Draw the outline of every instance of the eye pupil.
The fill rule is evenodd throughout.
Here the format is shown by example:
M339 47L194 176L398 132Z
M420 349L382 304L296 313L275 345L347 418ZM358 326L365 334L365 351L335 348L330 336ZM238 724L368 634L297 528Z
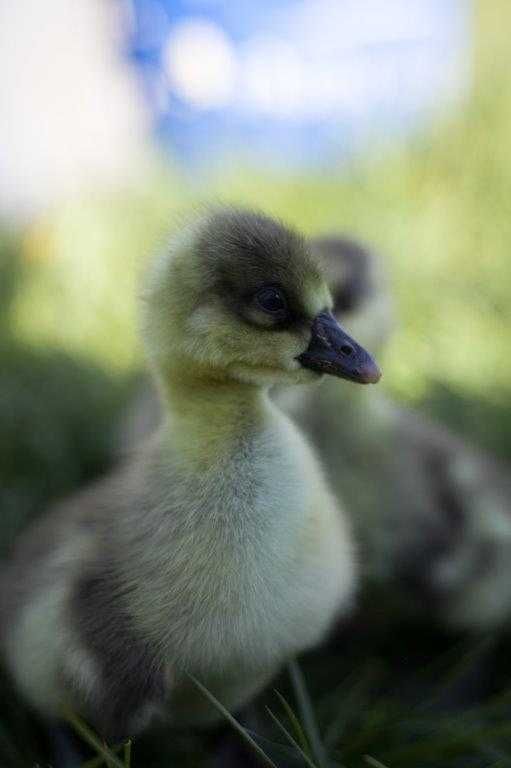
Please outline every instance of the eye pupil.
M286 303L284 297L278 289L272 288L265 288L258 292L257 297L258 303L263 310L270 313L281 313L286 311Z

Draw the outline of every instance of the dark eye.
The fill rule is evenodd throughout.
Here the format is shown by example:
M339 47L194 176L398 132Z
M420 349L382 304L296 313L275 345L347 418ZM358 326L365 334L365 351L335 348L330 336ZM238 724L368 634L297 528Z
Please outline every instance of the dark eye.
M266 287L261 289L256 293L255 297L257 305L264 311L270 314L284 317L287 313L287 303L282 291L274 287Z

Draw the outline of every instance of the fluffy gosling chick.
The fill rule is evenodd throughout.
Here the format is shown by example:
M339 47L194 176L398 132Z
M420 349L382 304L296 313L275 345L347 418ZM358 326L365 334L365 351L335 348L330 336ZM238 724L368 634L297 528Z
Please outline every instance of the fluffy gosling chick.
M381 390L370 388L334 388L328 381L318 390L308 392L299 388L285 396L287 406L316 446L335 490L342 497L355 526L366 577L374 586L384 587L386 595L400 598L392 604L409 615L431 621L432 616L445 627L474 630L486 629L505 624L511 616L511 476L508 470L494 458L472 447L448 430L394 403ZM334 314L365 344L378 352L392 328L391 300L376 255L363 244L345 237L333 236L311 240L311 249L321 255L334 300Z
M368 354L342 330L331 314L332 299L317 262L299 236L268 217L234 209L220 209L201 216L181 232L151 266L143 291L142 325L146 351L163 399L164 421L158 433L116 474L57 507L21 540L2 579L2 645L9 670L26 698L44 715L57 718L64 704L83 714L106 738L117 739L143 729L157 712L174 724L204 723L215 716L186 674L197 676L229 709L241 706L263 686L287 658L319 642L335 616L349 608L355 585L355 570L350 533L344 516L332 499L314 455L292 422L271 403L266 392L271 385L301 383L318 379L322 372L364 383L378 380L380 372Z

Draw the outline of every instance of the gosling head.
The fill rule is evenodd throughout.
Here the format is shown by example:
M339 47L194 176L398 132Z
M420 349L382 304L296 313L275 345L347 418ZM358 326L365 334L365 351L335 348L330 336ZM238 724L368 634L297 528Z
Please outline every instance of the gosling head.
M308 241L314 254L320 257L323 265L324 273L331 291L334 304L333 313L341 323L345 322L350 331L365 345L377 352L389 338L393 325L393 310L391 298L381 267L381 261L372 249L362 242L347 236L339 235L314 237Z
M342 329L332 314L333 301L318 260L299 235L271 218L245 210L222 208L203 214L180 233L151 266L143 295L143 330L148 354L162 382L180 371L222 381L230 380L259 385L302 383L315 379L325 373L362 383L376 382L380 377L379 369L368 353Z

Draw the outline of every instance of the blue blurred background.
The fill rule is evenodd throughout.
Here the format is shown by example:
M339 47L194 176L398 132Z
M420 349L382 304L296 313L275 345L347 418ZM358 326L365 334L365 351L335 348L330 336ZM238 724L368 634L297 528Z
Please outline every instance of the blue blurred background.
M406 136L446 105L462 96L468 86L471 39L470 19L471 5L467 0L422 0L381 2L348 0L307 0L234 4L229 2L133 0L129 51L141 74L156 133L167 150L187 167L206 168L243 157L246 161L270 164L286 170L326 167L333 162L346 161L355 151L362 151L367 142Z
M2 207L12 213L14 205L30 210L58 199L58 193L80 191L85 183L122 180L150 149L163 152L165 159L192 173L248 164L290 172L338 168L369 148L402 141L465 98L472 79L473 11L471 0L393 0L383 3L373 0L295 0L230 3L226 0L121 0L111 3L54 0L44 6L25 0L12 8L5 6L1 12L3 118L0 166Z

